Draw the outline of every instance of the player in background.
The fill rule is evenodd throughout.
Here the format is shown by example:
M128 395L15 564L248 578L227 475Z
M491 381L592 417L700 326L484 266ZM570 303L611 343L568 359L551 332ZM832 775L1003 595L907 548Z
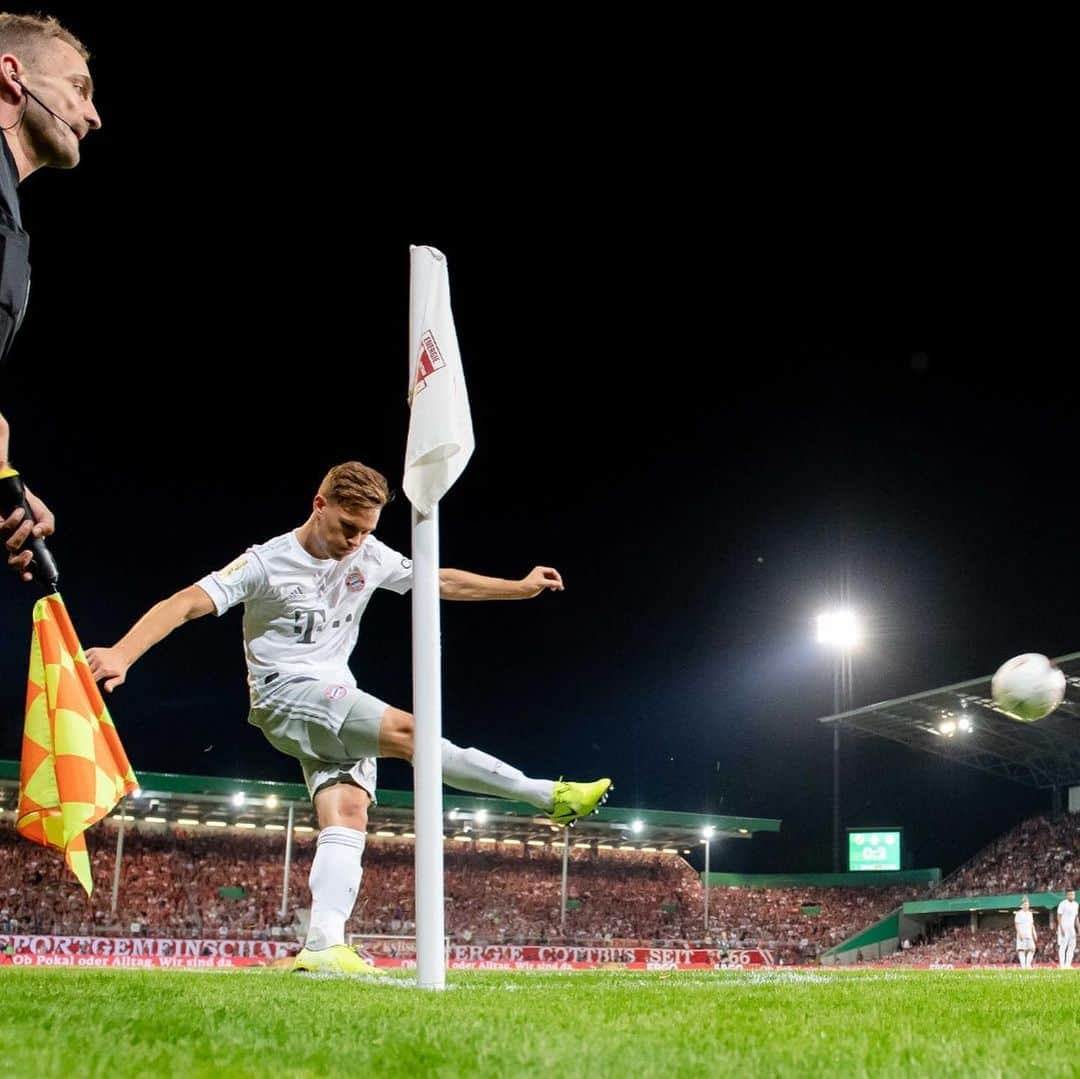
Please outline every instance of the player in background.
M309 877L312 900L310 928L294 969L364 974L373 968L346 946L344 932L360 887L368 808L376 796L376 757L413 758L413 716L360 690L347 663L357 641L359 622L376 588L405 594L412 585L412 563L372 535L390 495L384 476L359 462L347 462L330 469L313 497L311 515L300 527L252 547L228 565L155 605L111 648L89 648L86 653L92 673L110 692L124 682L129 667L145 652L186 621L244 604L243 627L251 708L248 719L278 749L299 761L319 819L320 833ZM441 741L444 782L457 789L530 803L562 826L596 810L610 788L610 779L581 783L529 778L517 769L477 749ZM440 597L455 600L526 599L565 587L558 571L539 565L519 581L490 578L455 569L439 569Z
M1023 896L1021 906L1014 916L1014 922L1016 930L1016 946L1021 969L1030 969L1037 946L1037 936L1028 896Z
M1066 892L1066 897L1059 904L1057 908L1057 918L1059 965L1062 969L1071 968L1076 945L1078 905L1075 899L1075 892L1072 888Z

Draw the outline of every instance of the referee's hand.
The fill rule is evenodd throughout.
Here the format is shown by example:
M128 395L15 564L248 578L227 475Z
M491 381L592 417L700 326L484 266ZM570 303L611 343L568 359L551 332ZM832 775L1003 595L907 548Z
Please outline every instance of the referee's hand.
M0 521L0 536L8 553L7 564L24 581L31 582L33 578L28 568L32 558L32 552L21 549L30 536L47 537L55 532L55 517L45 504L28 489L24 487L25 497L33 518L29 520L21 506ZM0 472L9 467L10 439L10 424L0 413Z

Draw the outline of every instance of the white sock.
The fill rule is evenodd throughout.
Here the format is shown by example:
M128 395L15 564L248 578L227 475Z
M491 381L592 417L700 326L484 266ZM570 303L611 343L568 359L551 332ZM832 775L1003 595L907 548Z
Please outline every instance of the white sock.
M312 895L311 918L304 947L316 950L343 944L345 923L352 912L358 893L362 876L362 859L366 838L365 832L343 827L324 827L318 837L317 848L309 875L309 885Z
M552 810L554 781L530 779L517 769L500 760L475 748L461 748L443 738L442 743L442 757L443 779L446 784L461 790L524 801L545 811Z

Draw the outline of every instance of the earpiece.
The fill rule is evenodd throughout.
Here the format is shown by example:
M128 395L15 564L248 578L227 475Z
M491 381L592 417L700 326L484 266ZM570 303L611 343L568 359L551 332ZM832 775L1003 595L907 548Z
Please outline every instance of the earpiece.
M81 137L78 132L68 121L58 114L28 88L24 86L14 69L7 69L8 76L19 85L25 96L33 100L56 121L62 124L75 134L77 138Z

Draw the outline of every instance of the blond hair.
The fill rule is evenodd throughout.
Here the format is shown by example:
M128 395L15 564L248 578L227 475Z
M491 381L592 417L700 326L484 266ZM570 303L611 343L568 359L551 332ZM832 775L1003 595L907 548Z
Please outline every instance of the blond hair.
M0 52L11 53L18 56L23 63L30 66L37 60L43 47L54 38L72 46L86 62L90 59L90 53L78 38L64 27L55 17L42 15L22 15L3 12L0 16Z
M385 477L377 471L357 461L349 461L331 468L322 481L318 493L331 502L350 512L366 509L381 508L391 499L390 491Z

